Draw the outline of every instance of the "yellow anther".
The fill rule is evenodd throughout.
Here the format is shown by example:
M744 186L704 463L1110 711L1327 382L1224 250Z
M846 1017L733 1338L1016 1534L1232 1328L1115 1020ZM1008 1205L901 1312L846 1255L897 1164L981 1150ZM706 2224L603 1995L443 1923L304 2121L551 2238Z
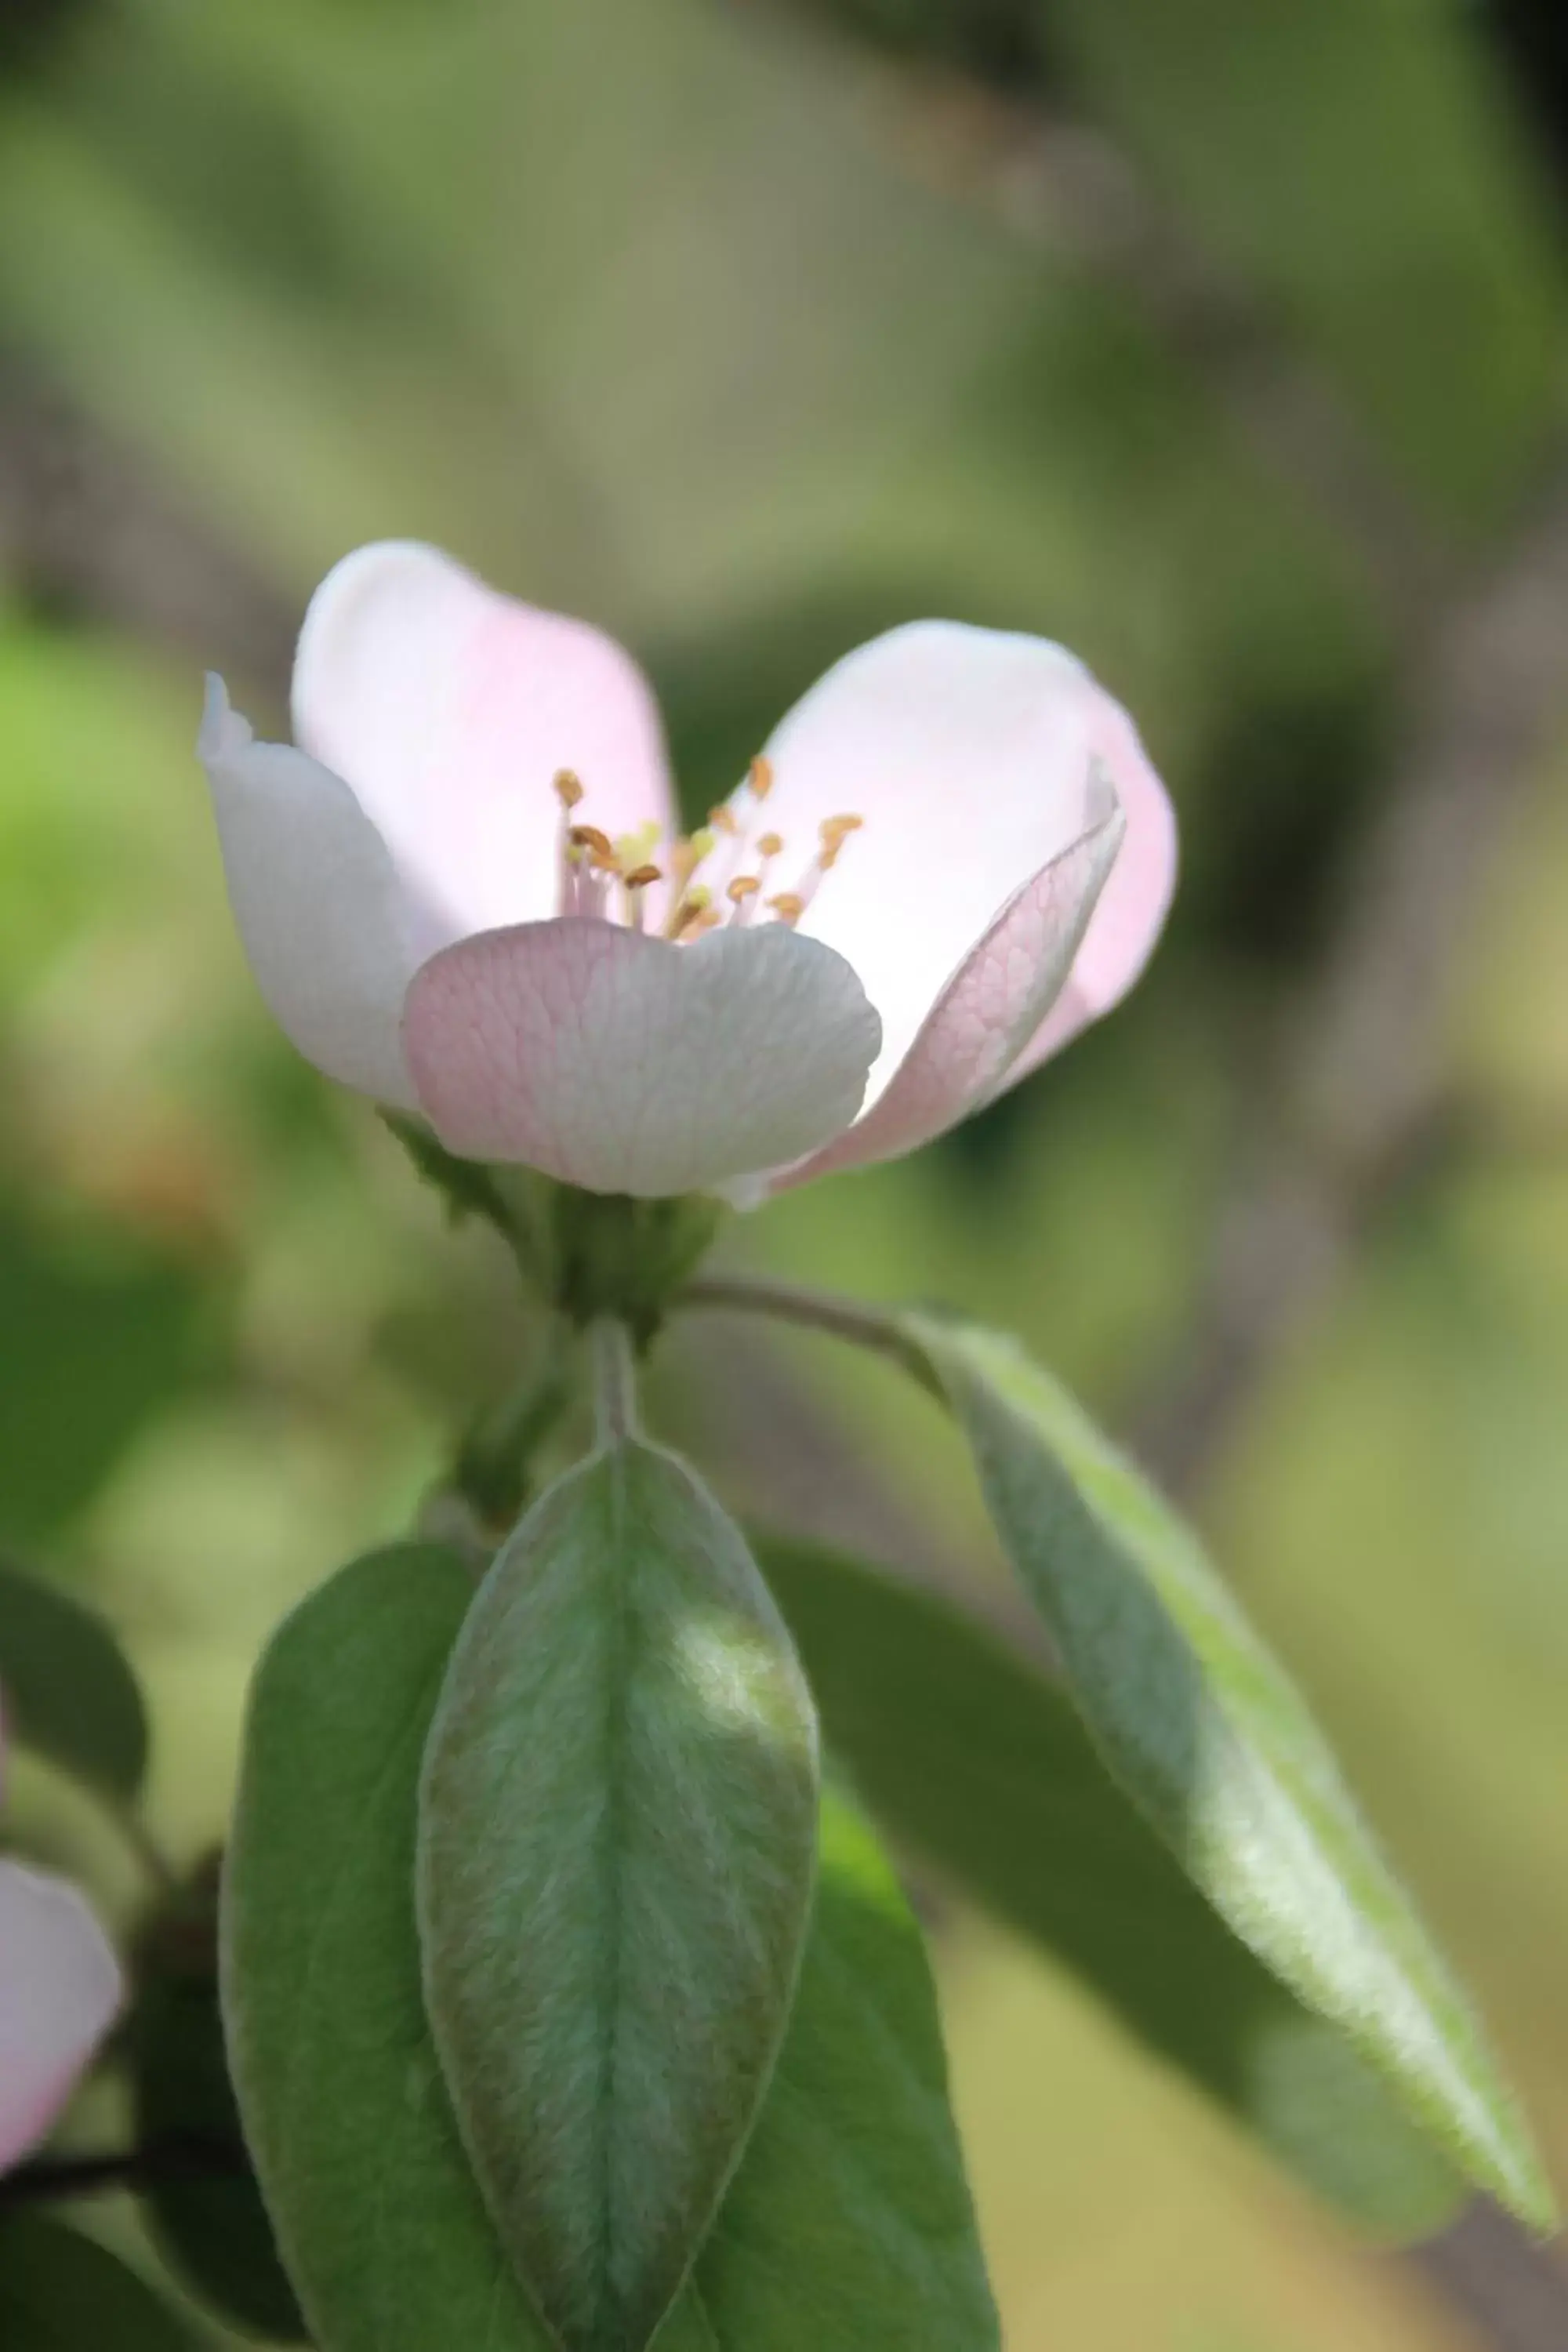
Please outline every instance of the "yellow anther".
M757 850L760 856L765 859L770 859L779 855L784 847L782 836L773 831L762 835L757 844Z
M749 772L749 782L754 796L760 801L765 799L773 788L774 772L772 761L764 756L760 755L752 761Z
M569 810L578 805L584 797L584 788L579 777L570 769L563 768L556 772L553 780L553 790L562 805Z
M819 826L819 836L825 844L837 845L852 833L862 828L865 820L859 814L845 814L824 820Z
M798 921L805 911L805 900L798 893L785 892L771 898L765 902L769 909L776 914L781 920L788 924L793 924Z
M710 928L721 919L720 912L712 906L712 894L704 887L689 891L678 908L670 924L668 935L676 940L695 936Z
M732 903L738 906L761 889L761 882L756 877L740 876L731 880L727 887L726 895Z
M711 828L732 837L738 835L740 827L736 818L727 803L721 803L710 810L709 822Z
M571 827L569 838L573 846L589 852L593 863L602 870L618 871L616 852L609 837L598 828L584 824Z
M625 887L629 890L636 890L647 887L663 879L662 872L659 866L651 863L647 863L624 875Z

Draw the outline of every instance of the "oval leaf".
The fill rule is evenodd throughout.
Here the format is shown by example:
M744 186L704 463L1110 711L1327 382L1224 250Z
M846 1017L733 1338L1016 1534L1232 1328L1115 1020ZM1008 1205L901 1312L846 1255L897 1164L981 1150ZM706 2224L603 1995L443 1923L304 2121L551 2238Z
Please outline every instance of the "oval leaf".
M28 2215L7 2220L0 2227L0 2343L10 2352L196 2352L195 2339L159 2296L115 2256L94 2241L53 2221Z
M817 1800L815 1713L788 1635L741 1534L687 1467L664 1451L631 1438L610 1444L547 1490L499 1554L460 1634L426 1758L417 1884L427 2011L463 2137L501 2238L567 2352L640 2352L672 2302L703 2240L754 2121L786 2025L813 1889Z
M251 1703L239 1807L225 1881L225 1994L234 2068L252 2149L291 2271L324 2352L429 2352L432 2345L484 2346L484 2352L551 2352L495 2235L458 2137L422 2005L412 1883L419 1765L437 1694L473 1585L452 1556L413 1547L349 1567L287 1621L263 1661ZM919 1936L876 1844L839 1799L824 1801L818 1890L792 2020L761 2117L693 2275L656 2339L659 2352L993 2352L998 2339L952 2120L935 2005Z
M1051 1379L1005 1336L912 1313L899 1319L968 1437L996 1532L1053 1636L1070 1690L1106 1763L1228 1926L1303 2001L1339 2024L1472 2179L1534 2225L1551 2227L1553 2203L1525 2130L1467 2006L1366 1831L1303 1701L1208 1563L1195 1538Z
M221 1978L230 2061L247 2137L282 2252L313 2330L331 2352L430 2352L431 2346L484 2346L487 2352L549 2352L545 2337L493 2234L458 2141L423 2011L413 1906L417 1776L436 1699L475 1585L457 1556L429 1546L375 1554L345 1569L286 1620L263 1659L251 1696L240 1787L222 1891Z
M150 1741L141 1688L105 1622L69 1594L0 1559L0 1699L8 1732L76 1776L127 1800L135 1797L144 1774Z
M218 2004L216 1904L217 1877L209 1866L180 1895L143 1937L140 1969L141 1988L126 2036L138 2144L193 2154L191 2166L153 2177L142 2199L160 2249L194 2293L236 2324L273 2342L300 2342L306 2335L246 2152L226 2058Z
M1232 1934L1109 1776L1061 1689L946 1602L818 1546L770 1540L759 1554L808 1671L830 1749L852 1768L858 1788L884 1823L993 1913L1076 1972L1143 2042L1226 2105L1306 2181L1364 2228L1387 2238L1426 2236L1452 2216L1467 2193L1454 2169L1337 2026L1305 2005Z

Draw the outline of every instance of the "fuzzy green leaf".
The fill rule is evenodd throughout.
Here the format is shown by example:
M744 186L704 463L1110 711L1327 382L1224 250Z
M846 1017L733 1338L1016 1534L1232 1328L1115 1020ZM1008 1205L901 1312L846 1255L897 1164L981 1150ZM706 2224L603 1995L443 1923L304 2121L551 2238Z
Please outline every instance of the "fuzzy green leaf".
M417 1775L435 1704L474 1584L458 1558L432 1547L410 1547L359 1560L307 1600L273 1638L252 1694L240 1790L223 1885L223 1998L230 2059L247 2138L287 2266L323 2352L425 2352L447 2344L490 2352L548 2352L545 2337L494 2236L458 2141L423 2011L413 1907Z
M1005 1336L910 1313L899 1327L924 1359L970 1443L996 1532L1053 1636L1069 1689L1107 1765L1227 1925L1302 2001L1340 2026L1470 2179L1535 2226L1551 2227L1554 2206L1529 2138L1470 2011L1363 1823L1308 1709L1184 1524L1051 1379Z
M412 1547L355 1563L303 1604L279 1632L261 1666L251 1703L240 1799L225 1883L225 1997L233 2063L252 2150L288 2261L322 2352L424 2352L448 2344L479 2352L551 2352L546 2334L500 2249L462 2150L423 2009L413 1897L417 1781L428 1728L473 1585L455 1557ZM946 2095L940 2031L920 1937L874 1840L839 1799L824 1800L818 1890L792 2019L764 2109L693 2275L657 2337L657 2352L994 2352L997 2336Z
M205 1866L153 1924L143 1938L139 1965L140 1990L125 2033L137 2141L143 2146L190 2148L202 2160L153 2178L142 2194L152 2233L173 2268L195 2294L233 2323L272 2342L300 2342L305 2332L247 2156L226 2054L218 2001L216 1926L216 1873Z
M460 1635L426 1754L417 1884L427 2008L459 2126L500 2233L567 2352L640 2352L670 2305L703 2240L754 2121L787 2021L812 1894L817 1805L816 1716L788 1635L741 1534L687 1467L664 1451L630 1438L609 1445L546 1491L498 1556Z
M105 1622L72 1596L0 1559L0 1694L9 1731L62 1768L122 1799L134 1798L144 1774L150 1740L140 1686Z
M1146 2045L1230 2108L1276 2155L1365 2230L1396 2240L1427 2234L1453 2215L1466 2192L1458 2176L1340 2028L1305 2005L1234 1936L1105 1771L1075 1711L1058 1685L945 1602L817 1546L770 1540L759 1554L807 1666L829 1748L853 1769L858 1788L887 1826L998 1916L1076 1972Z
M112 2253L79 2231L29 2214L6 2220L0 2226L0 2343L6 2352L195 2352L195 2339L161 2298Z

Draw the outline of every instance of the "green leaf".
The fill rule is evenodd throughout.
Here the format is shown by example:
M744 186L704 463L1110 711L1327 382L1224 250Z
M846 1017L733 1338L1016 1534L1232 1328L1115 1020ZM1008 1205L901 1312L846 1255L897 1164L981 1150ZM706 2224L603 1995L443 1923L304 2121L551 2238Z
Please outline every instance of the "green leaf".
M945 1602L818 1547L769 1540L759 1555L797 1643L822 1712L826 1739L883 1822L1007 1923L1078 1973L1142 2042L1233 2110L1286 2163L1365 2228L1394 2238L1426 2235L1452 2215L1465 2193L1457 2175L1339 2027L1304 2004L1233 1935L1106 1773L1077 1715L1058 1687Z
M192 2168L154 2180L142 2195L159 2247L193 2292L230 2320L272 2341L300 2342L306 2335L247 2155L226 2058L217 1997L215 1873L205 1872L142 1939L140 1990L127 2033L138 2144L192 2151Z
M30 2215L9 2219L0 2225L0 2342L7 2352L195 2352L195 2340L163 2302L114 2255L88 2237L51 2221Z
M498 1556L460 1635L426 1754L417 1885L427 2010L463 2137L498 2227L553 2331L571 2352L646 2346L692 2263L755 2119L787 2021L812 1895L817 1806L815 1711L788 1635L741 1534L684 1464L631 1438L611 1444L549 1487Z
M1340 2025L1471 2179L1535 2226L1552 2226L1553 2202L1525 2130L1468 2009L1364 1827L1306 1706L1185 1527L1056 1383L1005 1336L910 1313L898 1326L922 1356L972 1445L989 1511L1006 1550L1053 1636L1068 1685L1105 1762L1226 1922L1302 2001Z
M134 1798L145 1772L149 1743L146 1717L139 1685L104 1621L65 1591L0 1559L0 1692L11 1733L66 1769L124 1800Z
M422 2005L412 1886L420 1760L452 1647L473 1593L468 1572L452 1555L414 1547L355 1563L304 1603L279 1632L261 1666L252 1698L238 1811L225 1877L225 2002L242 2111L271 2213L322 2352L550 2351L545 2333L500 2248L458 2138ZM950 2113L935 2003L918 1933L874 1842L840 1801L825 1803L816 1903L791 2023L762 2116L691 2281L658 2336L658 2352L993 2352L997 2336Z
M447 2344L494 2352L548 2352L546 2340L494 2237L458 2141L423 2011L413 1906L417 1775L435 1704L474 1583L456 1556L426 1546L368 1557L345 1570L287 1619L263 1660L252 1695L241 1782L222 1890L222 1983L231 2065L250 2148L288 2268L324 2352L424 2352Z
M92 1499L141 1431L192 1385L211 1360L206 1304L188 1252L155 1246L100 1217L60 1204L46 1217L0 1182L0 1541L26 1548L46 1544Z
M839 1791L827 1790L821 1814L818 1892L792 2021L760 2121L688 2293L655 2341L658 2352L996 2352L1000 2338L948 2096L946 2067L936 2000L921 1936L877 1839Z

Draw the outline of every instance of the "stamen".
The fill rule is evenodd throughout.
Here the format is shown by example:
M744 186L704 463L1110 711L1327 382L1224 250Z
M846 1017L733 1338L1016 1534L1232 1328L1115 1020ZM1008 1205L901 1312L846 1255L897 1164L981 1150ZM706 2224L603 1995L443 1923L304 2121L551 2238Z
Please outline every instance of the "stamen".
M677 940L694 935L700 929L709 928L709 918L719 919L712 906L712 894L705 887L699 886L689 891L678 906L669 924L668 936Z
M623 869L622 885L626 898L626 916L630 928L640 932L645 929L645 912L643 892L650 886L663 879L661 869L656 864L645 863L636 866L630 872Z
M771 898L765 902L768 908L774 913L781 921L792 926L798 922L805 910L805 901L800 894L793 892L784 892Z
M563 768L556 772L553 780L553 790L562 805L568 810L576 807L584 797L584 787L576 773L569 769Z
M594 866L603 871L616 872L619 870L616 851L608 836L596 827L579 824L571 828L569 836L572 845L580 851L588 850Z
M773 831L761 835L756 845L759 856L766 861L782 853L784 845L782 836Z
M743 876L735 878L729 883L726 894L730 900L738 906L762 887L758 877Z
M728 803L719 803L710 811L709 824L716 832L721 832L731 837L737 837L741 831L739 822Z
M765 800L772 789L774 780L774 771L772 761L763 755L759 755L751 761L749 772L750 786L757 801Z

